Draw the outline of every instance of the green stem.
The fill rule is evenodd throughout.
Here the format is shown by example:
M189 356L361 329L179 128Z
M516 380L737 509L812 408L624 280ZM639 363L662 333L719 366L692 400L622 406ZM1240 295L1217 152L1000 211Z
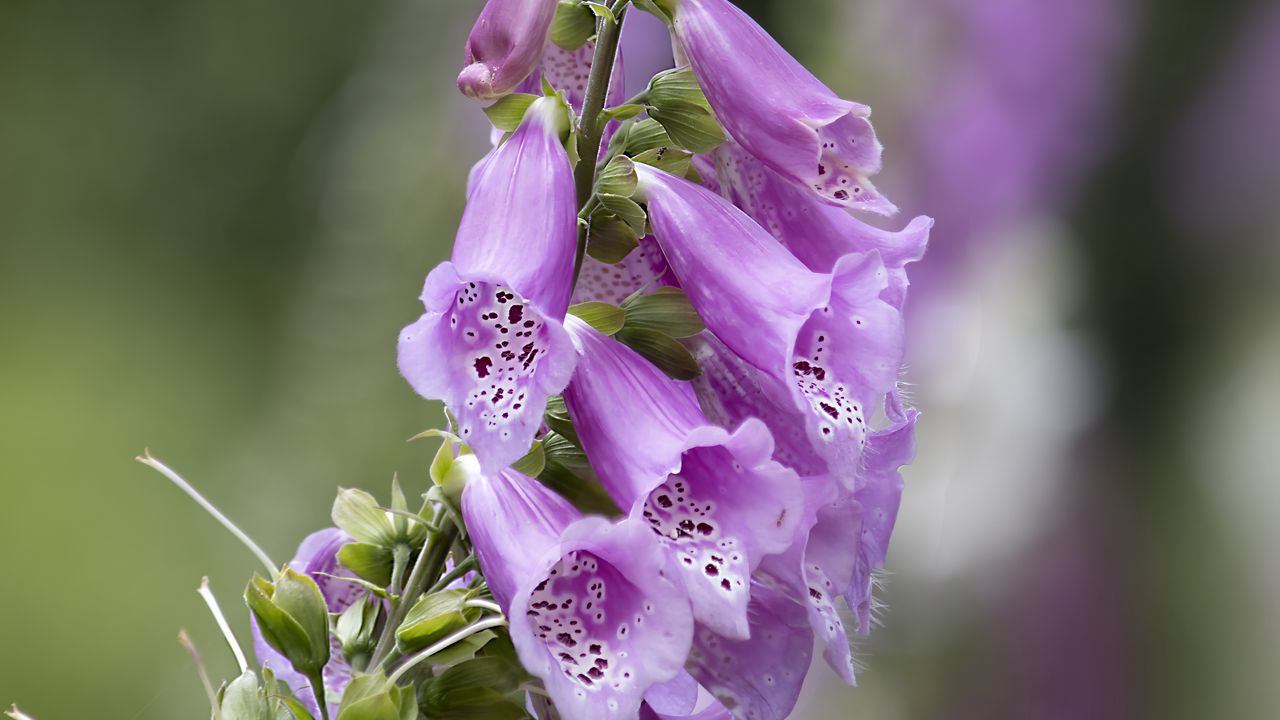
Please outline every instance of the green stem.
M450 522L437 533L428 537L426 546L420 555L411 572L399 604L391 611L370 661L370 666L374 667L379 662L387 662L394 646L396 632L411 607L428 583L439 577L450 548L458 536L458 527Z
M322 720L329 720L329 715L327 707L327 702L322 673L317 673L307 678L312 688Z
M615 0L608 6L615 14L616 22L600 17L592 64L577 131L578 164L575 170L575 180L577 203L580 208L585 208L592 197L596 176L596 163L603 131L601 116L616 58L622 23L629 0ZM573 276L575 287L585 255L587 235L585 227L580 224Z
M451 583L474 569L477 565L473 554L457 565L433 584L425 593L430 594L443 589Z

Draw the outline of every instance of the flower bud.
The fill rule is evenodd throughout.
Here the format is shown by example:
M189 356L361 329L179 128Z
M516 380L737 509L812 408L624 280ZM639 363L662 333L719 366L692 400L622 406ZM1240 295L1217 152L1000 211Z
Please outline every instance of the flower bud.
M388 547L396 543L396 532L388 515L380 506L372 495L362 490L342 488L335 500L331 514L334 524L358 541Z
M338 616L334 626L334 634L341 646L344 659L353 663L358 658L362 658L366 661L374 649L377 639L374 634L379 613L379 604L369 597L351 605Z
M449 635L462 629L478 620L483 612L479 608L467 607L466 602L471 595L470 591L462 589L447 589L420 598L409 611L396 633L399 648L407 654L425 648Z
M285 567L274 584L256 575L247 586L245 593L246 602L257 621L263 637L272 648L286 657L297 671L309 677L318 675L330 658L328 612L325 600L319 588L311 578Z
M402 688L391 682L381 673L356 676L345 691L336 720L413 720L418 717L417 700L412 688Z
M465 46L465 66L458 77L457 84L463 94L476 99L493 99L511 92L539 66L557 8L557 0L489 0L476 22Z

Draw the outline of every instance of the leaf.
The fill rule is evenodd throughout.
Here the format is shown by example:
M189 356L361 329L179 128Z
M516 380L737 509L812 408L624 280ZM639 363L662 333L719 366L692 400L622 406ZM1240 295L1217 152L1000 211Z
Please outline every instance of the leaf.
M690 352L677 340L659 331L629 328L624 326L623 330L614 336L647 359L671 378L685 381L694 379L701 374L700 367Z
M542 470L545 464L545 460L541 443L535 440L529 452L510 466L514 470L529 477L536 477Z
M625 319L625 315L622 309L612 304L601 302L587 302L571 306L567 311L582 320L604 335L611 336L622 329ZM535 477L537 473L525 473Z
M548 427L557 434L567 439L574 445L580 445L578 436L573 426L562 396L549 396L544 416L544 420ZM550 450L544 437L544 454L549 454Z
M620 262L638 246L637 235L630 225L617 216L607 212L597 212L592 214L588 227L587 240L587 253L594 259L607 264L615 264Z
M494 127L505 132L512 132L518 128L526 112L533 102L539 98L535 95L520 93L513 93L505 96L483 110Z
M557 46L567 51L573 51L583 46L596 32L596 20L593 11L578 2L563 1L558 3L555 17L550 30L550 39Z
M557 432L550 432L542 438L547 465L537 480L560 495L584 513L616 516L622 513L601 485L583 451L569 439Z
M677 339L691 337L705 330L704 324L682 289L671 287L662 287L649 294L631 296L621 304L625 315L625 325L633 330L657 331Z
M688 152L673 146L663 146L644 151L633 158L635 162L652 166L676 176L685 176L692 167L692 154Z

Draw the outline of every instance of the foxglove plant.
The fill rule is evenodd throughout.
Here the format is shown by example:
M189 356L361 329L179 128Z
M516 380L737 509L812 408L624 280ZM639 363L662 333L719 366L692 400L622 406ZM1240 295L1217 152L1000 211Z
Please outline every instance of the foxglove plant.
M257 663L252 667L208 588L201 589L237 660L241 675L216 690L189 641L216 719L407 720L423 717L781 719L791 714L808 671L816 635L828 661L847 682L855 680L847 623L863 634L871 628L873 573L883 565L903 486L899 468L911 459L917 415L898 394L908 265L922 257L931 220L919 217L897 233L875 229L848 214L849 209L891 211L866 178L880 167L880 150L863 106L832 94L741 11L723 0L489 1L471 33L458 86L470 97L495 100L484 110L495 127L495 148L472 170L451 259L429 272L421 297L425 312L399 334L398 367L415 392L445 405L447 426L419 434L442 441L427 473L432 483L415 508L394 480L387 505L359 489L339 491L329 528L308 536L289 565L280 566L179 476L149 454L139 458L181 487L251 549L268 571L245 588ZM624 89L617 56L619 32L633 5L667 23L685 66L659 72L642 89Z

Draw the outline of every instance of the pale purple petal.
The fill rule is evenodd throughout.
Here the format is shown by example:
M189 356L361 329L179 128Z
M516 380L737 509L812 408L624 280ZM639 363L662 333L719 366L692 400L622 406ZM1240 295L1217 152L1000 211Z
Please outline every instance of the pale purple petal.
M922 259L934 220L924 216L916 217L901 231L886 231L870 225L845 211L822 202L769 168L730 140L712 152L714 176L718 179L717 190L772 234L810 269L819 272L831 272L840 258L849 253L879 252L890 275L890 282L884 299L899 309L903 306L908 285L906 265Z
M536 481L510 470L493 477L472 479L463 495L463 514L486 579L509 619L511 637L525 669L542 679L562 718L569 720L636 717L644 694L652 685L670 680L679 675L691 641L693 622L684 594L661 574L665 559L652 533L632 520L613 523L598 517L583 518L563 500Z
M834 205L891 214L897 209L875 190L868 178L880 170L881 147L868 120L870 110L864 105L841 99L800 64L747 15L725 0L680 0L676 3L673 28L712 107L728 134L752 154L784 176L812 191L816 197Z
M703 625L696 629L689 664L693 676L738 717L753 720L784 720L794 708L811 661L813 646L813 638L804 606L778 590L757 583L753 588L749 613L751 633L749 639L739 640L722 637Z
M495 472L525 455L540 424L547 397L560 391L571 377L575 355L561 324L568 302L576 240L576 216L572 172L560 140L555 101L548 99L536 102L513 137L497 149L479 171L458 231L452 261L436 268L428 277L421 297L427 313L400 333L398 356L400 371L421 396L444 401L458 422L460 434L477 455L485 472Z
M697 621L728 637L746 637L750 574L766 554L783 551L790 543L801 512L796 473L773 460L773 440L764 423L750 418L731 433L710 423L700 411L690 384L673 380L629 348L572 317L566 324L582 351L577 373L563 396L585 451L613 500L655 531L669 556L673 575L682 578Z
M634 293L645 288L655 288L672 283L665 258L656 241L647 236L639 239L637 247L618 263L609 264L596 260L589 255L585 256L578 283L574 289L573 302L599 301L617 305Z
M458 77L457 84L463 94L476 99L496 98L511 92L538 67L557 6L557 0L489 0L472 29L464 50L465 66Z

